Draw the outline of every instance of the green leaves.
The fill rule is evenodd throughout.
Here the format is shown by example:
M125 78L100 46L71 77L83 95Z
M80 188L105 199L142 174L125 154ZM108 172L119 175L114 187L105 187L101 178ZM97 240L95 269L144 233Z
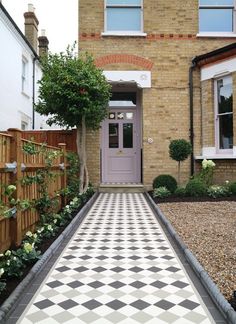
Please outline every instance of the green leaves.
M183 139L180 139L171 141L169 147L169 154L172 159L178 161L178 162L183 161L190 155L192 151L192 147L190 143Z
M35 108L40 113L50 117L49 123L56 123L62 126L71 127L81 125L82 116L85 116L86 126L93 129L99 128L101 121L107 116L107 108L110 95L110 86L107 82L101 70L96 67L91 56L87 54L77 57L74 46L67 48L66 53L54 54L49 54L48 58L45 58L42 62L43 77L39 82L39 101Z

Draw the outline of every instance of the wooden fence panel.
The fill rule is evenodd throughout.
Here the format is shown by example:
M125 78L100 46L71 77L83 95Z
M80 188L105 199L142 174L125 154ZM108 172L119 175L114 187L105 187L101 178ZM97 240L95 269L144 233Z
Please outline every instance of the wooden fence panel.
M66 184L65 175L66 177L66 167L64 170L62 163L65 163L65 144L61 144L57 147L46 145L42 147L42 143L32 142L23 138L22 137L23 132L17 129L9 129L7 134L0 133L0 193L3 198L3 202L5 206L9 207L7 197L4 196L4 185L15 184L16 186L16 190L14 194L15 199L34 201L40 198L39 184L35 183L27 184L22 183L22 179L26 177L35 177L37 170L46 168L45 153L60 152L53 161L52 166L49 167L50 173L52 173L52 180L48 187L48 193L52 199L55 197L56 193L65 188ZM8 219L0 215L0 252L2 252L12 245L10 244L19 245L24 235L28 231L34 231L36 225L39 220L39 213L34 209L30 208L23 211L18 208L17 213L15 218ZM6 172L6 163L12 163L17 161L15 172ZM25 146L28 148L33 145L33 155L26 152ZM63 203L59 196L59 203L58 210L61 208Z
M39 143L46 143L51 146L57 147L60 143L65 143L66 145L67 151L72 151L76 153L77 152L76 143L76 130L74 129L72 130L35 130L37 131L32 130L22 131L22 138L30 140Z
M8 186L10 183L10 174L8 173L3 172L5 168L5 163L10 162L10 152L11 136L7 134L0 134L0 196L2 201L5 206L9 206L8 199L4 194L3 196L3 194L5 190L4 185ZM0 251L3 251L9 247L11 243L10 232L10 220L2 216L0 216Z

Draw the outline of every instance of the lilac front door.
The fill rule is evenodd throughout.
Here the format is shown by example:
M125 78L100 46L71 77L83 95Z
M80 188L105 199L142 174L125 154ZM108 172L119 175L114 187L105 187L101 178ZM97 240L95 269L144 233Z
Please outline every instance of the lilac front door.
M141 182L141 156L140 137L139 116L137 106L135 101L135 106L125 107L110 107L108 119L105 120L103 124L102 149L103 154L102 157L102 183L137 183Z

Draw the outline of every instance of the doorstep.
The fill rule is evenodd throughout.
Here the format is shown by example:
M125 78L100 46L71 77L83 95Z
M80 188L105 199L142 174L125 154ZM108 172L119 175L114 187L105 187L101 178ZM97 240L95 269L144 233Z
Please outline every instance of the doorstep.
M143 184L139 183L101 183L98 189L99 192L102 193L142 193L146 191L146 190Z

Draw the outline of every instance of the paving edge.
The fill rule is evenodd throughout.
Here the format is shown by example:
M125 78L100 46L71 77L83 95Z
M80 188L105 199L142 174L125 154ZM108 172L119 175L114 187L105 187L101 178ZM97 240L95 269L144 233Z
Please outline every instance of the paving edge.
M40 260L36 262L27 275L5 301L0 308L0 323L8 317L13 312L16 307L12 307L17 305L17 302L27 285L29 285L35 277L35 276L39 274L48 261L56 252L61 243L71 234L75 231L76 226L80 225L85 216L97 198L99 194L96 192L86 204L82 208L79 212L72 220L67 226L64 230L45 252L42 256Z
M160 209L156 204L148 193L145 193L145 197L164 225L171 236L175 241L184 254L188 262L209 294L218 308L229 324L236 324L236 313L232 307L225 298L222 294L217 286L195 257L192 252L188 249L186 245L179 236L171 224L167 219Z

